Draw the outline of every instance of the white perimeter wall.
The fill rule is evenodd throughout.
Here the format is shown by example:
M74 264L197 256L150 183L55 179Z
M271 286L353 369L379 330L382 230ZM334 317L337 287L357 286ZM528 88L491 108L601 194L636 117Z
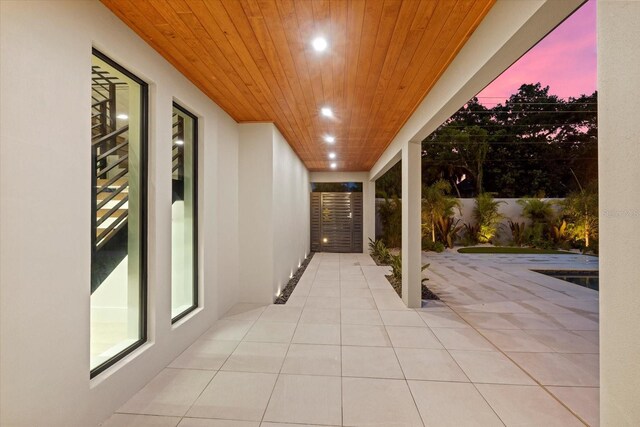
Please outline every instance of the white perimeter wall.
M508 221L531 223L522 213L523 208L518 202L518 198L496 198L495 200L500 202L499 211L504 217L501 223L503 227L499 235L500 240L511 240L511 234L508 225ZM454 209L454 217L461 220L461 224L466 223L474 224L473 211L475 204L475 198L461 198L456 200L460 201L460 209ZM382 233L382 225L378 210L380 206L385 202L383 198L376 198L376 230ZM556 198L546 198L545 201L551 201L555 202L553 207L557 212L561 208L557 203L564 199Z
M310 240L309 231L309 172L272 123L249 123L240 125L240 250L242 255L240 269L241 301L267 304L272 303L309 251Z
M0 280L0 426L88 427L96 425L137 391L211 325L224 311L238 300L238 125L97 1L1 1L0 6L0 198ZM92 45L149 83L150 102L149 131L148 343L93 380L89 380L90 213L90 73ZM171 172L171 119L173 98L199 116L200 136L199 182L200 210L200 308L175 326L170 324Z

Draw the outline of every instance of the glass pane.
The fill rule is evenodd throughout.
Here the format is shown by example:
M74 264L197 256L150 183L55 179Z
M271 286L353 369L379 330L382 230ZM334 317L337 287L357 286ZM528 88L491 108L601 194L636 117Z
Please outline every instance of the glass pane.
M182 108L174 104L173 113L172 176L172 320L176 320L197 306L197 277L196 273L197 247L197 212L196 187L197 119L192 115Z
M145 340L144 315L143 311L145 294L144 290L145 248L145 196L146 116L146 86L119 66L95 52L92 61L91 101L92 193L92 221L91 313L90 366L92 370L105 367Z

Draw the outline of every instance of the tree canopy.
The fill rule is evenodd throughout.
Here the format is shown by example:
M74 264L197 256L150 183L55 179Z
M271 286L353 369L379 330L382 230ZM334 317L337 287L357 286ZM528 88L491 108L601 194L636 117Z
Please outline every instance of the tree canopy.
M481 102L475 97L459 110L423 141L422 162L423 183L429 184L442 179L450 183L453 194L459 197L473 197L484 192L491 192L497 197L520 197L542 195L549 197L562 197L578 189L576 182L588 183L597 181L597 92L575 98L563 99L549 93L549 87L537 83L522 85L517 92L501 103ZM378 189L385 191L388 195L400 194L400 166L398 164L376 183Z

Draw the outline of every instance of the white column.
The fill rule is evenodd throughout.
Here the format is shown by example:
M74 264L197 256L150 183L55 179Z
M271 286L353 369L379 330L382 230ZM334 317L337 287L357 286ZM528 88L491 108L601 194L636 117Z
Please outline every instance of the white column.
M369 179L365 178L362 183L363 187L363 253L368 253L368 249L369 239L375 240L375 224L376 218L375 195L375 181L369 181Z
M402 270L402 299L408 308L416 308L421 306L421 156L421 147L420 143L405 142L402 147Z
M640 240L638 236L640 221L640 193L637 186L640 181L640 122L638 118L638 103L640 93L640 2L633 0L599 0L597 21L598 47L598 89L600 232L600 345L601 426L623 426L640 425L640 406L637 401L640 388L640 263Z

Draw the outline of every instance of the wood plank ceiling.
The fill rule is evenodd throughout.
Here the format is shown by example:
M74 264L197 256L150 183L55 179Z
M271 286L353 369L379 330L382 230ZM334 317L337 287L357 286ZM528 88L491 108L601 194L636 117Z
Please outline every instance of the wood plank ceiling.
M366 171L370 169L482 20L496 0L101 0L104 4L238 122L271 121L275 124L310 171L329 170L333 161L341 171ZM321 53L313 49L310 41L319 36L326 38L329 47ZM335 115L331 118L321 116L320 108L329 106ZM327 134L336 137L333 145L323 141ZM329 152L336 152L335 160L329 160Z

